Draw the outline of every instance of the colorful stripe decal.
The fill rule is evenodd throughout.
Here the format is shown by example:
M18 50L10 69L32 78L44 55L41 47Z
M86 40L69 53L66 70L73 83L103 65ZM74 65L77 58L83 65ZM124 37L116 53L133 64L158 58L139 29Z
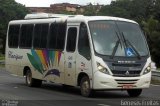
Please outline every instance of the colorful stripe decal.
M56 71L54 68L58 66L59 66L59 65L61 58L62 53L58 51L53 51L45 49L46 50L35 50L31 49L31 54L27 53L28 58L33 67L37 70L42 74L45 72L43 71L48 71L49 73L46 75L52 75L52 74L48 74L53 72L55 73L57 74L53 74L54 75L60 76L58 73L58 72L57 68ZM52 70L54 69L54 71Z

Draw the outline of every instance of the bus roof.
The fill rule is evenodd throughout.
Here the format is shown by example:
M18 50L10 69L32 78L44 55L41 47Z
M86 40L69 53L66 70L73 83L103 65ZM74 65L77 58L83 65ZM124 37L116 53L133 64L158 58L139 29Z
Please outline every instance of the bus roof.
M25 24L30 23L44 23L49 22L47 23L54 22L66 22L64 21L71 22L75 22L73 23L82 22L94 21L99 20L113 20L122 21L134 23L138 24L138 23L132 20L127 19L123 18L116 17L106 16L89 16L77 15L73 15L57 14L50 14L44 13L40 13L38 14L28 14L26 15L24 20L15 20L10 22L10 24L19 24L24 23L22 24L27 23Z
M134 23L138 24L138 23L132 20L127 19L123 18L116 17L108 16L75 16L77 17L72 17L67 19L67 21L72 21L76 20L74 21L80 20L78 21L82 20L81 21L83 20L89 22L87 21L91 21L104 20L116 20L114 21L118 20L116 21L122 21Z

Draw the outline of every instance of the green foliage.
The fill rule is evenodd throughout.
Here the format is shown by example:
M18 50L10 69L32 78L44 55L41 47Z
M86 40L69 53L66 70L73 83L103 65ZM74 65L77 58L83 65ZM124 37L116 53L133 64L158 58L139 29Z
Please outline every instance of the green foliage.
M99 13L97 14L100 15L106 15L111 16L120 17L129 18L130 17L128 11L124 9L119 7L113 6L107 5L109 6L106 6L102 7Z
M4 53L5 43L6 34L9 21L14 20L21 19L25 18L24 17L28 12L28 10L22 5L17 3L13 0L0 0L0 38L2 41L0 43L1 46L2 44L3 48L2 52ZM2 49L1 47L0 49Z
M140 22L146 18L147 18L151 15L152 15L154 3L153 0L116 0L118 1L114 1L110 3L112 4L105 6L101 9L99 14L102 15L106 15L120 17L132 19L137 21Z
M160 0L155 0L155 4L153 12L154 12L154 17L155 15L156 19L160 21Z
M155 19L153 17L149 18L146 22L144 21L142 21L144 31L146 32L146 36L147 36L150 49L151 54L152 56L152 60L156 62L159 67L160 64L160 60L159 62L160 54L159 56L160 52L160 44L159 46L160 38L160 31L158 26L160 25L159 21Z
M84 13L83 14L87 16L97 15L95 14L97 14L97 10L96 6L95 6L90 3L85 9Z

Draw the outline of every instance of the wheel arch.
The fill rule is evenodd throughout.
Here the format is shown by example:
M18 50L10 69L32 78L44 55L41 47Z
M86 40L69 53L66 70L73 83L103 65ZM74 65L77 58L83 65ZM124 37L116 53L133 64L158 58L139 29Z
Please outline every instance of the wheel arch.
M28 70L32 71L31 70L29 66L25 66L23 70L23 76L26 76Z
M84 72L83 72L79 73L79 74L77 78L77 86L80 86L81 80L84 76L88 77L89 78L88 74Z

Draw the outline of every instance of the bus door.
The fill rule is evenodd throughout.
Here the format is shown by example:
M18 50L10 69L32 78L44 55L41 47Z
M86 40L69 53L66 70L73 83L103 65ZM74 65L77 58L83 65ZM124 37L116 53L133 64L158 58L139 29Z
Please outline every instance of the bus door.
M90 85L92 88L93 73L92 69L91 52L89 36L89 32L87 28L87 25L86 24L82 22L80 25L79 32L78 42L77 46L77 50L78 54L77 52L76 63L76 77L79 78L77 77L81 74L79 73L83 73L87 74L90 80Z
M68 85L75 85L76 81L76 49L78 29L80 27L76 26L69 26L67 29L67 38L66 43L65 58L65 79L64 83Z

